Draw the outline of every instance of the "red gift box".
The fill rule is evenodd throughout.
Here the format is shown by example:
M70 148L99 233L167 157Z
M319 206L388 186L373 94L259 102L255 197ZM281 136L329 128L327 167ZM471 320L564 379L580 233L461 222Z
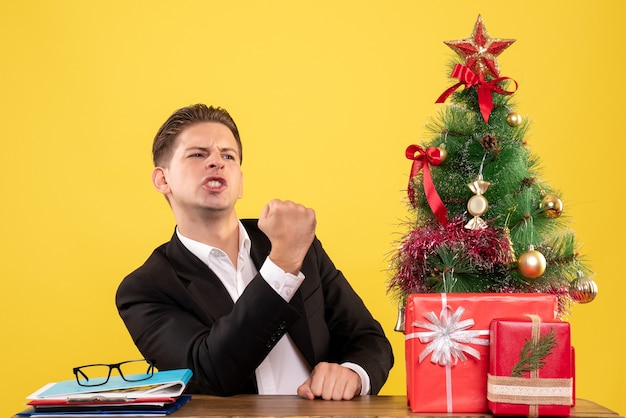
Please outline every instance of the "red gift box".
M523 317L527 314L535 314L545 320L555 320L557 311L557 301L555 295L539 294L444 293L440 294L413 294L408 297L405 310L405 347L407 374L407 402L412 412L488 412L487 397L487 378L489 363L489 327L492 319L504 317Z
M570 339L570 324L566 322L542 321L538 317L522 319L496 319L491 323L490 346L490 364L488 380L488 408L496 415L551 416L569 416L573 398L573 355ZM531 357L535 363L530 362Z

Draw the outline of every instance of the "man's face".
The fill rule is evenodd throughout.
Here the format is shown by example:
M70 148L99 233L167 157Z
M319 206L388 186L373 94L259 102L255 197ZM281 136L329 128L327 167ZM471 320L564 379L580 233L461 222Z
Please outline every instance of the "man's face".
M237 142L229 128L220 123L212 122L206 122L193 125L183 130L178 136L171 159L167 167L157 167L152 175L156 188L167 196L174 210L191 211L201 210L228 211L233 209L237 200L242 197L243 187L243 175L241 170L239 148Z

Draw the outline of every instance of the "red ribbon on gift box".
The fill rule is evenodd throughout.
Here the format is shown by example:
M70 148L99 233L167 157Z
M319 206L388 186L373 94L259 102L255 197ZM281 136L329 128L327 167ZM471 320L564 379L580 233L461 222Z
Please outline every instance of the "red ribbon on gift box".
M438 166L442 162L441 157L441 153L439 149L435 147L430 147L425 150L418 145L410 145L406 150L405 154L407 159L413 160L407 192L411 203L415 208L415 198L414 191L411 185L411 181L418 172L423 169L424 189L428 203L436 217L443 227L447 225L447 210L437 192L431 177L430 169L430 165Z
M518 86L516 81L508 77L499 77L490 81L486 81L484 76L481 71L477 76L470 68L460 64L456 64L451 74L451 77L458 78L460 82L447 89L437 100L436 103L444 103L451 94L463 84L466 88L470 88L476 86L478 93L478 101L481 113L486 124L488 123L489 117L493 107L493 101L492 92L504 95L511 95L517 90ZM505 80L512 80L515 84L515 90L511 91L505 90L497 84Z

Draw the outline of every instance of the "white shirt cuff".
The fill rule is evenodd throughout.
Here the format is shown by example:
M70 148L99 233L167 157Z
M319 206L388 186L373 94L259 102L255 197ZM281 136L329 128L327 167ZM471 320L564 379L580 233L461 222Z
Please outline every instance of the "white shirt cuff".
M360 376L362 386L360 396L369 395L371 388L369 375L366 372L362 367L354 363L349 362L341 363L341 366L348 368L352 370Z
M259 272L265 280L285 301L289 302L306 277L300 271L297 276L290 273L286 272L279 267L268 257L267 257Z

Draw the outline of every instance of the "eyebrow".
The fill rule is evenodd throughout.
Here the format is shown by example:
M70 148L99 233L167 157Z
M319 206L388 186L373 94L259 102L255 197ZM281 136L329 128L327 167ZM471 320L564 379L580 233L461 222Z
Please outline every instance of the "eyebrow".
M203 152L208 153L210 152L210 148L199 146L191 146L187 148L186 147L185 152L199 151ZM219 152L231 152L240 157L238 149L230 147L220 147L218 146L217 148Z
M237 155L239 155L238 149L229 147L222 148L218 147L218 150L221 152L227 151L228 152L232 152L236 154Z

